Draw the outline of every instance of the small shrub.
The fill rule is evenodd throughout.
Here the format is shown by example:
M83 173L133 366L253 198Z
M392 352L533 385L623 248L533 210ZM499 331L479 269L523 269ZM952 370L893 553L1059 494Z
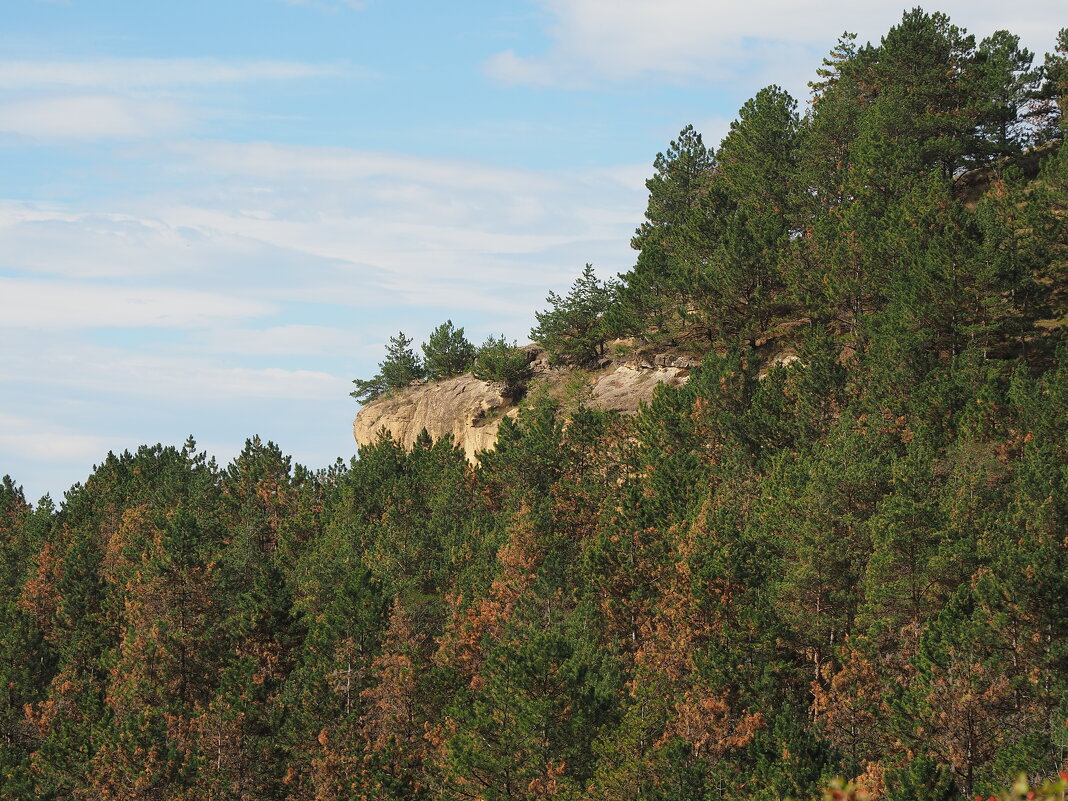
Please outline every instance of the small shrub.
M519 348L514 341L509 343L503 335L496 337L490 335L479 349L475 360L473 372L474 376L480 380L504 384L504 394L512 398L516 398L522 395L532 375L526 352Z

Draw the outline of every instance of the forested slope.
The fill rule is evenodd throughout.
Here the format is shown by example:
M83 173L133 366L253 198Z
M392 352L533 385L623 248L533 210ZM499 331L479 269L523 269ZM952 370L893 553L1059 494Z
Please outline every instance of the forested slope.
M828 59L807 114L775 86L747 102L720 148L710 151L689 127L656 162L634 270L592 293L555 297L538 327L560 360L584 361L620 335L706 353L684 388L662 388L634 418L581 409L564 419L552 398L532 393L476 467L448 440L420 439L410 451L387 439L321 471L303 469L257 437L225 468L187 444L109 456L56 507L46 498L31 509L13 480L0 484L0 791L2 799L745 799L816 798L835 775L853 779L875 797L901 801L1000 795L1022 771L1036 784L1068 768L1068 350L1063 331L1068 214L1068 152L1062 148L1068 40L1035 71L1007 32L977 43L944 18L913 10L876 45L857 47L845 36ZM761 354L769 338L789 346L799 359L765 372Z

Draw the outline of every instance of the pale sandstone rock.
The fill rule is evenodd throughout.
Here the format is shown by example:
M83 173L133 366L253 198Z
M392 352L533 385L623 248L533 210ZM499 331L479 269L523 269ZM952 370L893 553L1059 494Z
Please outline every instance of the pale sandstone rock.
M380 431L385 428L396 442L410 447L424 427L434 440L450 433L457 445L463 449L468 459L473 462L477 452L494 446L501 418L518 410L500 393L500 387L477 379L468 374L443 380L412 386L367 403L357 414L353 426L354 437L361 447L376 442Z
M410 446L424 428L434 440L450 433L456 444L463 449L469 461L474 462L479 451L494 447L500 422L505 416L516 417L519 408L500 393L500 387L466 374L441 381L415 384L368 403L357 413L353 427L354 436L360 447L374 443L384 427L398 443ZM589 407L600 410L612 410L627 414L634 414L641 403L651 400L654 389L661 382L675 387L684 384L688 377L688 369L672 366L653 367L651 363L647 366L622 365L599 377L591 385ZM542 380L551 382L556 372L545 363L539 372ZM531 364L536 367L543 354L530 349ZM560 371L559 376L570 375L569 371Z
M758 380L763 380L771 370L777 367L786 367L796 362L800 362L800 357L791 349L786 349L781 351L765 363L758 372L757 376Z
M640 403L647 403L651 400L655 387L662 383L672 386L680 386L686 382L689 373L676 367L643 368L627 366L621 366L599 379L593 387L593 397L589 405L592 409L605 410L612 410L630 414L636 413Z

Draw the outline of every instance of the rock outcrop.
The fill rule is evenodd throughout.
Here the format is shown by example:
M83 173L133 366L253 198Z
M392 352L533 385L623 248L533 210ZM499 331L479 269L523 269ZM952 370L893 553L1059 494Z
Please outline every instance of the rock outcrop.
M362 446L375 442L381 430L386 429L394 440L409 447L424 429L436 440L450 433L457 445L463 448L468 459L473 462L478 451L494 447L501 419L508 414L514 415L519 410L500 391L500 387L477 379L469 373L439 381L415 384L372 401L362 407L354 419L353 432L357 443Z
M395 441L409 447L424 429L436 440L449 433L471 461L475 461L476 454L495 445L499 425L504 417L518 415L518 405L500 393L500 387L467 374L434 382L421 382L369 402L357 413L353 427L354 436L360 447L375 442L384 428ZM635 414L641 403L649 402L658 384L679 386L685 383L696 361L690 357L661 354L651 357L634 357L609 360L598 370L591 372L566 368L551 368L541 349L533 345L526 348L534 373L533 392L540 388L557 397L584 381L586 389L581 393L590 408Z
M637 413L640 404L651 400L653 391L658 384L665 383L671 386L682 386L688 377L688 372L675 366L661 367L650 367L622 365L602 377L593 385L592 398L588 404L590 408L602 410L613 410L628 414Z

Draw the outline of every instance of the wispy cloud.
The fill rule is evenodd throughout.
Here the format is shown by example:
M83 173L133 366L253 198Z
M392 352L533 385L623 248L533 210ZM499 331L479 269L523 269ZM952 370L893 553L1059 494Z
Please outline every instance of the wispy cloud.
M807 76L814 71L813 54L829 50L835 31L849 30L875 40L901 18L902 4L896 0L879 0L844 6L836 0L818 0L803 4L790 0L756 0L746 3L695 3L690 0L537 0L552 20L546 31L551 42L544 53L520 54L510 49L493 55L484 65L487 74L501 83L578 88L645 77L673 82L724 83L756 72L758 79L789 83L788 75ZM1065 24L1062 2L1027 0L1012 5L948 0L939 7L954 19L982 36L1002 27L1018 33L1034 48L1050 47L1057 28Z
M216 59L176 59L111 58L103 59L52 61L0 61L0 133L46 142L159 139L196 131L204 122L219 116L220 110L210 99L219 88L236 84L292 82L333 77L365 77L371 74L348 64L321 64L284 61L227 61Z
M131 164L144 163L146 171L183 174L181 185L152 193L81 204L0 203L1 269L24 282L9 285L10 324L33 321L26 305L47 307L47 285L80 287L51 307L60 326L200 325L208 317L247 317L262 313L260 307L217 302L219 297L269 304L320 303L366 309L405 305L528 314L550 289L563 289L587 260L608 274L630 268L633 257L627 243L644 210L646 166L552 172L343 148L203 141L134 149ZM155 291L209 292L202 300L177 295L133 294L134 288L150 283ZM74 308L82 286L99 292L98 310ZM200 317L166 316L159 310L169 303L199 310Z
M461 193L474 189L500 189L521 180L523 187L546 187L558 184L558 179L546 172L516 168L496 167L453 159L422 157L406 154L335 147L287 145L267 142L241 143L217 141L213 142L191 142L172 145L169 150L176 155L184 155L209 168L230 174L251 176L267 180L312 179L334 183L364 180L418 182L422 184L453 187Z
M187 128L192 120L191 113L179 105L168 101L145 101L110 95L94 94L32 99L0 104L0 132L44 140L140 139L171 134Z
M185 356L163 353L139 354L116 348L76 346L68 349L43 349L38 355L44 375L33 380L44 386L61 387L60 393L76 392L82 395L105 394L116 397L171 402L196 402L210 397L214 403L251 398L262 400L308 399L313 400L345 398L351 388L346 380L322 371L270 367L254 368L235 364L227 360L205 356ZM23 364L16 354L0 361L0 373L7 382L24 380L14 372Z
M32 89L106 89L114 91L154 88L215 85L264 81L293 80L359 74L359 68L349 65L308 63L285 61L229 61L205 58L148 59L144 58L109 58L90 60L41 61L0 61L0 87L5 91Z
M268 315L275 310L271 304L219 293L180 289L153 288L7 278L0 277L0 328L66 329L147 327L160 328L197 328L213 322Z
M571 59L563 57L524 57L517 55L514 50L509 49L495 54L485 61L484 68L487 75L503 84L541 87L584 88L592 85L589 75L584 75L579 63L569 63Z
M360 336L352 331L334 327L292 324L261 329L239 328L222 328L205 331L201 338L204 352L255 355L336 355L358 353L363 347Z
M166 205L154 216L149 202L142 198L130 203L129 211L86 209L71 205L0 202L0 236L5 244L0 254L0 269L18 273L86 280L101 279L198 285L208 282L217 288L229 290L251 286L291 290L308 276L341 269L336 263L322 264L308 253L291 251L239 233L239 225L211 226L211 221L170 208L175 201L169 194L155 200ZM238 221L245 217L269 224L272 214L255 205L256 198L245 198L248 208L228 211ZM219 205L226 201L214 193L209 177L191 193L203 203L213 198Z
M629 268L632 257L627 242L645 207L644 168L558 172L501 168L474 163L335 148L296 147L262 143L195 142L177 146L175 153L189 169L199 164L206 186L226 185L226 196L214 199L203 193L185 203L155 210L175 228L221 233L338 266L332 282L349 277L349 285L335 289L335 299L354 299L376 287L397 302L443 305L445 297L465 308L516 307L527 310L589 260L612 272ZM304 271L302 296L330 285L316 280L321 273Z
M7 452L18 458L34 462L47 462L91 464L105 454L110 443L106 437L81 433L47 420L14 415L0 411L0 453Z

